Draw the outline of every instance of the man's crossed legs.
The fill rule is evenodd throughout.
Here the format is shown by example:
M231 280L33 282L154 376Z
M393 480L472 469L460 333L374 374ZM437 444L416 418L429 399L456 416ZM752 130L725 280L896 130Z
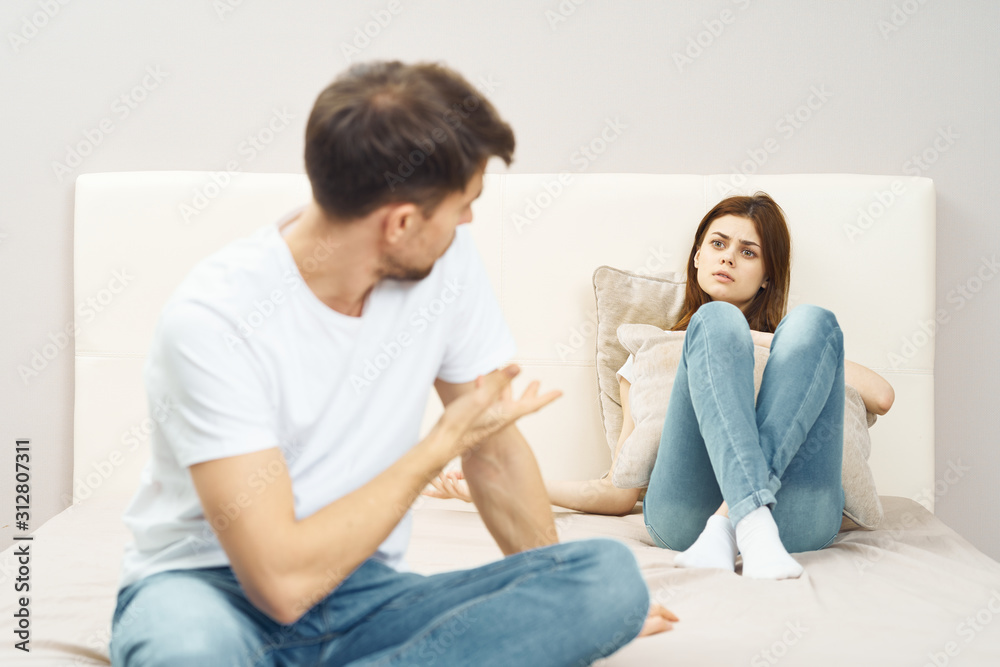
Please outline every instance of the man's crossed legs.
M115 667L164 665L207 666L348 665L357 666L396 665L586 665L617 650L637 636L649 610L649 593L631 551L622 543L608 539L591 539L547 546L518 553L480 567L427 576L400 572L370 558L295 623L281 626L250 604L229 567L168 571L146 577L120 591L113 621L111 657Z

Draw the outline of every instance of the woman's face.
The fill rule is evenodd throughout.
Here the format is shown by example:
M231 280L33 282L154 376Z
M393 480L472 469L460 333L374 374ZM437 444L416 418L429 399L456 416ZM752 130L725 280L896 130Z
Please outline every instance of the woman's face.
M715 219L710 225L699 248L695 253L694 260L699 285L713 301L725 301L745 310L762 285L767 287L767 280L764 274L761 243L753 222L748 218L726 215Z

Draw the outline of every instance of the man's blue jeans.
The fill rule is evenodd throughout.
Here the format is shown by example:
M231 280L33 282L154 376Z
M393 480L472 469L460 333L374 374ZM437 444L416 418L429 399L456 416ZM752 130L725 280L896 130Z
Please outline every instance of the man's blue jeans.
M659 546L681 551L691 546L724 499L734 526L751 511L765 505L771 507L784 547L790 552L817 550L831 543L839 531L844 503L842 480L844 393L844 360L842 332L832 311L809 304L798 305L781 320L774 334L755 407L753 343L746 318L735 305L714 300L701 306L690 321L670 398L657 456L644 501L644 517L649 534Z
M585 665L610 654L638 635L649 609L649 593L630 548L611 539L592 539L552 545L522 552L476 568L427 576L397 572L382 562L370 558L295 623L281 626L250 604L230 567L168 571L148 576L120 590L112 624L111 657L114 667L168 665L225 667L259 665L365 665L499 665Z

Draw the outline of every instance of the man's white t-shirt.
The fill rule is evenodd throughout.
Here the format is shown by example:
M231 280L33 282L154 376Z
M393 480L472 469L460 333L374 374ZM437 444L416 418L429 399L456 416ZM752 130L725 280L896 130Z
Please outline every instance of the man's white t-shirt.
M459 225L453 242L425 279L418 281L381 280L368 295L360 317L347 316L326 306L306 285L282 236L284 224L297 216L297 211L222 249L198 264L169 299L159 318L144 371L149 406L159 424L151 439L151 457L141 476L140 486L122 517L135 538L125 549L119 588L159 571L225 566L230 562L208 523L187 467L201 462L280 446L291 475L296 519L302 519L372 480L418 442L420 425L435 377L451 383L469 382L511 359L516 347L468 229ZM402 571L412 521L409 512L373 556ZM222 508L227 519L217 519L219 531L264 489L277 471L262 469L248 479L249 492ZM336 254L337 248L317 246L316 255Z

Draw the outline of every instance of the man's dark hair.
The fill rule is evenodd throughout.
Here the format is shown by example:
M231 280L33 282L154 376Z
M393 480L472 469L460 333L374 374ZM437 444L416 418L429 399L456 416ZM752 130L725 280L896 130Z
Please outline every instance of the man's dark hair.
M363 217L386 203L407 202L417 204L427 217L449 193L463 190L475 173L490 156L498 156L510 166L516 141L509 125L501 119L492 104L456 72L436 63L405 64L400 61L356 63L319 94L308 120L305 139L305 164L315 201L331 217L345 221Z

